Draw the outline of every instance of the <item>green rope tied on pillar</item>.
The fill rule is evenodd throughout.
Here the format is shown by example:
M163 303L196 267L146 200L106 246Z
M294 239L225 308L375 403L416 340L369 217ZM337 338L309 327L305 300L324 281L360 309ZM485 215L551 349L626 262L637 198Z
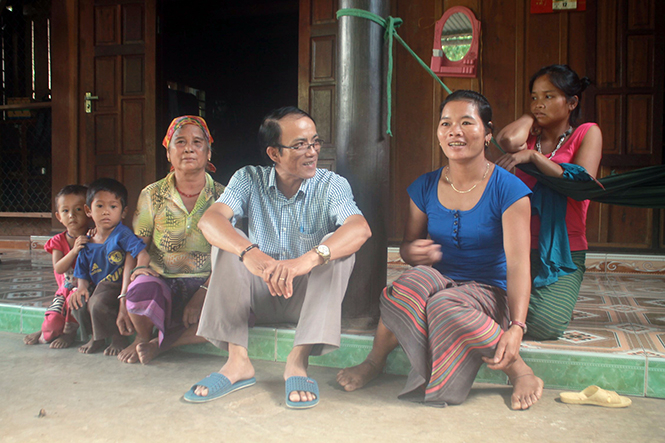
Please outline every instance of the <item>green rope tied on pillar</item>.
M396 28L403 23L402 19L389 16L385 19L378 15L366 10L351 8L337 10L337 19L343 16L351 16L363 18L370 20L380 25L385 28L384 39L388 39L388 60L387 85L387 134L392 136L391 125L391 105L392 101L391 94L392 75L393 65L393 36L418 62L444 89L448 94L453 93L430 68L415 53L401 38L396 32Z

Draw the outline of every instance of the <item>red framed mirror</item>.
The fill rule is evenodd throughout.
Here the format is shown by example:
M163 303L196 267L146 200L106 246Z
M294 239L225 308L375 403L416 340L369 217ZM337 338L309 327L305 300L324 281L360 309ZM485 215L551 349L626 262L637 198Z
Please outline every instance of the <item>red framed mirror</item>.
M480 30L480 22L469 8L461 6L456 6L447 10L436 24L434 36L433 51L430 67L435 74L442 77L460 77L473 78L477 77L477 68L479 52Z

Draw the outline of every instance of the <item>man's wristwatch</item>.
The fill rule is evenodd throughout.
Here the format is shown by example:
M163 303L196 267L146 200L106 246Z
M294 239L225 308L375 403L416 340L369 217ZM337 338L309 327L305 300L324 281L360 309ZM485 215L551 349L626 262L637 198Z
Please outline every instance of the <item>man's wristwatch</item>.
M527 331L527 325L524 323L517 321L510 321L509 324L509 328L514 325L518 326L523 330L523 334L526 335Z
M327 264L329 262L331 254L330 253L330 249L325 245L321 244L313 248L313 251L317 253L317 254L324 259L323 265Z

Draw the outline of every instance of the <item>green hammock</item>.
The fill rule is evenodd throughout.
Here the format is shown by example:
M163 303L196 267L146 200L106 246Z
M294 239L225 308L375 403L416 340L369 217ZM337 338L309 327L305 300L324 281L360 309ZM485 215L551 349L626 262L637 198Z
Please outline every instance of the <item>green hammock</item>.
M648 208L665 208L665 165L652 166L620 174L615 174L593 181L575 181L567 179L546 176L531 163L518 165L517 167L550 188L566 196L579 201L588 199L602 203L626 206Z

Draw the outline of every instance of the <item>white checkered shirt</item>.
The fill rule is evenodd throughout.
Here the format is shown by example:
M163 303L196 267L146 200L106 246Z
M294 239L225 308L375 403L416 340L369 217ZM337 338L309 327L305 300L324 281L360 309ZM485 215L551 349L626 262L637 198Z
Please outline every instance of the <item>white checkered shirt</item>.
M234 174L225 190L217 201L226 204L234 211L233 224L239 219L248 218L249 240L256 243L263 252L278 260L297 258L318 245L323 237L337 228L350 216L356 214L362 215L354 200L350 185L345 178L325 169L317 169L315 177L303 181L298 191L292 198L288 199L277 189L274 167L260 166L246 166Z

